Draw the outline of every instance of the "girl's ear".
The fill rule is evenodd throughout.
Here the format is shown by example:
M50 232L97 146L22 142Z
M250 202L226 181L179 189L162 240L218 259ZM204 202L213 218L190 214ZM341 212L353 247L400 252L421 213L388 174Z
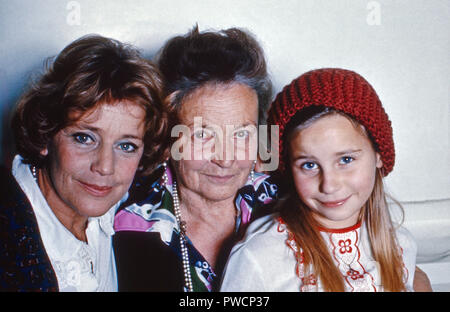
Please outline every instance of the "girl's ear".
M42 156L47 156L48 154L48 148L45 148L41 150L40 153Z
M379 153L376 153L376 167L380 169L381 168L383 167L383 163L381 159L381 157Z

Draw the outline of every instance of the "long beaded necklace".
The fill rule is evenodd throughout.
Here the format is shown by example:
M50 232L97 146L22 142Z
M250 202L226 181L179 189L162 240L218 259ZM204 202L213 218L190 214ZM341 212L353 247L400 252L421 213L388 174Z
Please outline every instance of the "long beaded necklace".
M193 285L191 275L189 256L187 247L186 230L186 222L181 219L180 205L178 195L176 180L174 178L172 186L172 192L175 217L180 229L180 248L182 256L182 260L184 275L185 287L188 292L193 292ZM164 168L163 181L163 185L167 185L168 181L167 171L167 163L165 162L162 164ZM253 184L255 177L254 174L254 170L256 163L254 160L251 172L251 179Z
M37 182L37 168L35 166L31 165L30 168L30 170L35 181Z
M181 220L181 215L178 194L176 181L174 179L172 189L173 187L173 195L174 209L175 217L180 229L180 248L182 256L182 260L184 275L185 287L188 292L193 292L193 285L191 275L189 256L187 247L186 232L186 222Z

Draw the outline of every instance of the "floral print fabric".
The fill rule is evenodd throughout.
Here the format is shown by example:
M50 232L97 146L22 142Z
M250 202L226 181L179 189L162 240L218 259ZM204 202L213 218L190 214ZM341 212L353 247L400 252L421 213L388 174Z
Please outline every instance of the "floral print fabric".
M148 187L144 187L133 197L138 199L133 203L128 205L116 214L114 227L115 231L128 231L155 232L159 233L162 241L176 253L181 263L182 259L179 240L180 230L174 214L172 193L173 189L173 174L168 166L166 170L168 180L164 186L160 177ZM256 173L253 182L250 178L243 187L239 190L235 200L237 215L235 231L237 239L241 236L257 210L264 210L264 206L269 204L277 197L277 186L268 175ZM187 244L194 291L212 291L218 277L211 266L197 250L187 236ZM161 176L163 172L160 166ZM132 198L133 193L129 193Z

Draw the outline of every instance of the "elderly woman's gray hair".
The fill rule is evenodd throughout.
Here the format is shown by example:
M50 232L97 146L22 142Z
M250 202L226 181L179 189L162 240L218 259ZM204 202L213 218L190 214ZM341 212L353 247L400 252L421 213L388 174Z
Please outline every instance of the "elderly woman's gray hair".
M177 36L168 41L158 55L157 62L162 73L165 86L165 95L168 96L169 105L176 114L179 110L183 99L197 88L210 84L223 84L240 83L248 86L256 92L258 97L258 118L259 124L266 124L266 115L272 96L272 84L267 72L267 67L263 51L254 37L247 31L236 28L232 28L216 32L212 31L199 32L197 25L186 36Z

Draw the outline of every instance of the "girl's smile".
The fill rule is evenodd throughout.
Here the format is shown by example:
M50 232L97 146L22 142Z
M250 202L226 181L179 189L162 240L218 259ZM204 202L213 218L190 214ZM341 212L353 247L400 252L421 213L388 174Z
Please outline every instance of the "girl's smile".
M321 205L322 205L329 208L338 207L343 205L351 196L351 195L345 198L340 200L328 201L319 201Z

